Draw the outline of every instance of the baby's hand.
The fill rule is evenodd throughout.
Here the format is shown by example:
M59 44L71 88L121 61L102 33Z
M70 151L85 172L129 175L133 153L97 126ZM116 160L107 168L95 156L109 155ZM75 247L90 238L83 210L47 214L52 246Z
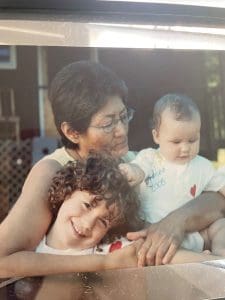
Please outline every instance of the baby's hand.
M126 177L130 185L131 186L135 186L141 183L143 180L145 176L145 174L143 170L138 166L134 164L125 163L121 163L119 166L119 167L121 171Z

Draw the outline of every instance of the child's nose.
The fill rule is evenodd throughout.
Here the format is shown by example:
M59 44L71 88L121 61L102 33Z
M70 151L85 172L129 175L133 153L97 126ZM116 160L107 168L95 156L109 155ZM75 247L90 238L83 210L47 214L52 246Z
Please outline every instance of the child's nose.
M95 226L97 220L97 216L96 218L95 214L91 213L89 214L84 217L83 218L82 227L83 225L83 230L85 235L90 235L94 226Z
M183 143L181 147L182 152L187 153L185 152L189 152L190 148L189 144L187 143Z

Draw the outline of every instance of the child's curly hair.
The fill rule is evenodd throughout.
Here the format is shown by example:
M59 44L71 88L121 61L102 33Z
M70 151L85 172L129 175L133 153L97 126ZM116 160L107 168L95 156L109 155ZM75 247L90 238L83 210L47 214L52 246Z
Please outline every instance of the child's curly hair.
M110 241L116 236L124 235L129 231L137 230L141 228L142 224L138 216L138 212L140 205L139 199L134 189L129 186L127 179L121 172L118 167L119 161L114 159L107 154L99 154L91 152L85 161L70 161L60 170L56 174L52 181L49 191L48 201L53 217L53 222L56 218L59 210L63 202L77 190L84 190L96 195L95 201L106 201L107 207L115 203L118 209L119 215L113 220L115 224L109 231L104 241L111 239Z

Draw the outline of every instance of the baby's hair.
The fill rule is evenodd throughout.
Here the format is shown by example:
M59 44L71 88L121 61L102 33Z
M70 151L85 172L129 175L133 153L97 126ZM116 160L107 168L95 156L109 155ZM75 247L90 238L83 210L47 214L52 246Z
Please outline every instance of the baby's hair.
M71 196L76 190L87 191L96 196L95 200L100 201L105 200L107 207L115 203L118 210L118 216L112 216L113 227L109 230L109 234L117 236L123 235L127 232L137 230L141 227L141 222L138 216L138 212L140 204L139 199L134 189L129 186L127 179L121 172L118 167L120 161L113 159L109 154L99 154L91 152L86 160L80 161L69 162L56 173L49 190L48 200L51 211L53 215L53 222L56 218L59 210L63 202Z
M167 94L162 97L155 103L153 111L152 128L158 130L160 126L161 122L162 113L167 109L169 109L171 113L173 113L175 120L180 121L187 121L192 119L195 114L201 115L200 114L199 110L197 106L190 97L180 94Z

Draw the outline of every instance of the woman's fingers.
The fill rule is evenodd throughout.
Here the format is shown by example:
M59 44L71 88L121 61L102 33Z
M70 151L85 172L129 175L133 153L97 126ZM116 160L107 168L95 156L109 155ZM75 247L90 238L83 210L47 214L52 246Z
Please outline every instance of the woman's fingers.
M142 244L138 253L138 266L168 264L172 259L180 245L183 239L184 235L183 231L175 226L172 221L168 222L162 220L161 222L155 223L151 225L146 229L136 232L131 232L127 234L127 238L131 240L136 240L141 238L145 238L145 240Z
M131 232L127 233L127 238L130 240L134 241L139 239L144 238L147 236L147 229L145 229L135 232Z
M161 265L163 264L163 260L164 258L167 254L170 248L170 244L168 243L163 243L165 244L161 244L157 250L155 258L155 265Z
M165 264L169 263L175 254L180 245L180 240L175 236L168 236L163 232L161 230L155 231L153 226L143 232L142 233L142 237L146 237L145 241L142 245L139 251L138 260L138 266L153 265L158 265ZM140 231L138 236L133 235L132 238L140 237L141 235Z
M166 264L170 263L172 259L176 253L180 245L180 244L175 241L173 242L169 245L169 248L165 254L162 260L162 264Z
M140 250L138 252L138 267L141 267L146 266L146 256L149 250L149 245L150 247L149 241L144 241L142 245L141 246Z

